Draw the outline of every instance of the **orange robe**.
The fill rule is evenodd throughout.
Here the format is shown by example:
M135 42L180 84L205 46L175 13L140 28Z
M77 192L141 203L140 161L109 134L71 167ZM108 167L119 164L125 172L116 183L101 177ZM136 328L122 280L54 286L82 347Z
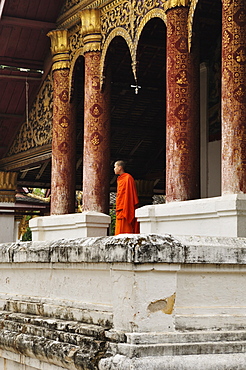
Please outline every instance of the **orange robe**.
M116 208L116 218L115 235L123 233L139 233L139 224L135 217L135 210L139 202L138 198L137 193L135 182L132 176L128 173L124 173L119 175L117 179L117 185Z

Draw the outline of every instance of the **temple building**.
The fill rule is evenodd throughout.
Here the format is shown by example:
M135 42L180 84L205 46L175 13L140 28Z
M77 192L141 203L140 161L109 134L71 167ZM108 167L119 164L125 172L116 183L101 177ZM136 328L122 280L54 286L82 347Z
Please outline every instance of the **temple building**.
M127 162L127 169L134 177L137 183L141 206L152 204L154 195L163 195L168 203L233 194L244 193L243 147L244 97L244 9L239 3L233 11L228 4L224 10L221 1L125 1L73 1L49 1L46 12L27 1L25 6L15 1L2 1L1 14L1 42L3 46L1 54L1 130L0 165L1 177L10 172L13 183L2 185L3 203L11 202L11 198L4 198L7 185L14 191L17 186L51 189L51 215L71 214L76 211L75 190L83 192L83 211L109 212L109 193L116 190L116 178L113 172L113 162L121 158ZM233 24L225 22L232 12L239 17ZM232 84L231 76L236 73L238 77Z
M204 370L245 369L246 253L246 1L241 0L0 0L0 244L0 367L9 370L89 370L193 369ZM135 178L140 204L135 213L140 225L140 234L111 236L110 195L116 192L117 182L113 167L116 160L125 160L128 171ZM21 228L29 215L33 242L20 242ZM30 198L29 189L44 188L44 199Z

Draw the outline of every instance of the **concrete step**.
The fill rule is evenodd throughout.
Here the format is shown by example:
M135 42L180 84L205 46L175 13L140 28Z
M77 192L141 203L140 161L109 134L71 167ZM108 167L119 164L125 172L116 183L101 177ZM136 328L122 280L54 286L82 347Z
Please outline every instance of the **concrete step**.
M0 312L4 312L7 311L15 313L21 313L29 315L33 315L58 319L83 322L87 324L91 324L107 326L112 326L113 320L113 315L111 309L111 307L102 305L84 305L84 308L74 302L73 301L73 306L68 306L61 301L60 301L55 304L48 299L43 299L42 302L36 301L32 298L31 300L15 299L11 299L11 298L7 300L0 295Z
M0 312L0 325L3 330L18 333L24 333L28 335L45 338L51 340L72 344L79 346L92 346L97 342L105 342L105 330L109 329L101 326L76 322L45 318L40 316L26 315L18 313L14 313Z
M236 330L234 331L203 331L181 332L174 332L152 333L125 333L127 339L127 343L132 344L149 344L176 343L186 343L203 342L240 341L246 341L246 330ZM113 332L113 330L110 331Z
M30 325L43 328L44 330L63 331L69 333L74 333L92 337L100 339L104 334L105 330L108 330L108 327L104 327L99 325L83 323L75 321L67 320L55 319L51 319L47 317L38 316L34 315L30 315L19 313L8 312L4 311L0 311L0 322L2 326L13 323L20 326L20 328L25 326Z
M137 357L160 356L176 356L189 355L212 354L242 353L246 353L246 340L238 341L234 340L230 341L213 342L209 341L186 343L170 343L156 344L136 345L124 343L114 344L115 343L110 344L111 349L122 355L126 356L129 358Z
M27 357L36 359L40 361L58 366L58 368L73 370L81 370L85 369L96 370L98 369L98 363L105 353L106 349L104 341L93 341L91 337L91 343L90 347L86 341L84 345L78 345L57 341L59 340L51 340L47 338L23 333L6 330L0 330L0 349L5 350L26 356Z

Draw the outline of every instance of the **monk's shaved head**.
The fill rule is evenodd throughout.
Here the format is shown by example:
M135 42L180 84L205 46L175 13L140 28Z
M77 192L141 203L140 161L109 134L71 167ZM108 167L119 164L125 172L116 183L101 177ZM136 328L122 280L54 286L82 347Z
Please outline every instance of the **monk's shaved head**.
M123 160L119 160L115 162L118 166L121 166L123 170L125 170L126 164Z

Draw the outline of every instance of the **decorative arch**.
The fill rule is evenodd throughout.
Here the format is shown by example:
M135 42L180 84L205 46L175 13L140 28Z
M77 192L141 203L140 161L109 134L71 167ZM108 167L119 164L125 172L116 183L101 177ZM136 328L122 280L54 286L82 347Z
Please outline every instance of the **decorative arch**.
M137 29L134 42L134 49L133 68L133 72L136 82L137 80L137 73L136 69L137 59L136 61L137 55L137 51L138 45L140 38L142 32L145 26L151 19L155 18L159 18L164 21L165 26L167 23L166 14L164 10L158 8L154 8L156 9L153 9L146 14L141 21Z
M74 78L74 68L79 57L84 55L84 53L83 48L79 48L76 52L75 54L74 52L73 58L70 64L69 79L69 99L71 103L72 97Z
M132 61L132 66L136 58L135 55L134 44L129 33L123 28L122 27L118 27L113 30L108 36L104 43L101 56L100 69L100 79L101 89L103 85L103 79L104 79L103 75L105 62L107 52L110 44L114 38L120 36L125 40L130 52L131 57Z
M162 19L166 26L167 22L167 19L165 11L161 9L157 8L148 12L141 21L139 25L136 33L135 40L134 44L136 45L136 51L137 49L137 45L139 41L142 31L145 26L150 20L154 18L158 18Z
M188 46L189 50L191 49L192 37L192 33L193 23L194 15L197 5L199 1L200 0L191 0L191 2L188 17Z

